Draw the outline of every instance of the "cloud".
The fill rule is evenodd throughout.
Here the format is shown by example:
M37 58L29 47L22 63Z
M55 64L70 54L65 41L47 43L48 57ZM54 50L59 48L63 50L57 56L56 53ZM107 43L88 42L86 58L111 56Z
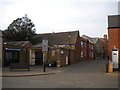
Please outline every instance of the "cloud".
M82 1L84 0L0 0L0 4L1 6L0 11L2 12L0 15L0 28L2 29L6 29L9 24L14 20L19 17L21 17L25 15L23 14L28 14L28 17L32 20L36 27L37 33L42 33L55 31L56 32L63 31L80 30L81 33L90 35L91 36L100 36L105 33L107 33L106 28L107 30L107 15L113 14L117 14L118 9L117 4L118 6L117 2L108 2L105 0L106 2L89 2L88 0ZM116 1L118 0L114 0Z

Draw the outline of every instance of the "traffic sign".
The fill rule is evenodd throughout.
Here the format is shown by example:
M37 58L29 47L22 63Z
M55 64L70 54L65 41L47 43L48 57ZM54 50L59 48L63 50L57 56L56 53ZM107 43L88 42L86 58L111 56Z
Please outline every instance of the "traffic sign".
M42 41L42 49L43 53L44 51L48 51L48 40L44 39Z
M42 53L48 53L48 51L42 51Z

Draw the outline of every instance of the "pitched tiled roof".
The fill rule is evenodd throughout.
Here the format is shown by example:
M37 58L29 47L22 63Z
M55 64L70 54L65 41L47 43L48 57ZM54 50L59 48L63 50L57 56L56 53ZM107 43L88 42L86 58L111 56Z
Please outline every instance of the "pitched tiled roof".
M100 38L101 39L105 41L106 42L108 42L108 39Z
M42 48L42 43L37 43L39 44L36 44L30 47L31 48Z
M87 40L81 37L80 36L81 41L87 42Z
M94 44L98 42L97 41L100 39L97 37L93 38L85 35L81 36L84 37L82 36L86 37L89 41L89 42Z
M91 40L94 44L98 42L97 41L99 40L98 36L97 38L91 38Z
M3 42L4 45L13 45L22 46L22 47L26 45L26 44L30 42L28 41L11 41L7 42Z
M36 35L35 38L40 38L36 40L40 40L37 42L40 43L42 42L42 39L48 39L49 45L63 45L67 44L65 45L70 44L75 44L78 36L79 36L79 31L70 31L72 32L67 32L53 33L39 34Z

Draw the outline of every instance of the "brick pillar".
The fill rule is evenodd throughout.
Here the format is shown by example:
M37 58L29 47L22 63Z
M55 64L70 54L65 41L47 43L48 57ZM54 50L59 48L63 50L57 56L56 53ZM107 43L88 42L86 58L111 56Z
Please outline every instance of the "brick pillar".
M109 42L109 58L111 61L112 57L112 49L114 48L118 48L119 50L119 65L120 63L120 28L109 28L108 30L109 40L108 38Z

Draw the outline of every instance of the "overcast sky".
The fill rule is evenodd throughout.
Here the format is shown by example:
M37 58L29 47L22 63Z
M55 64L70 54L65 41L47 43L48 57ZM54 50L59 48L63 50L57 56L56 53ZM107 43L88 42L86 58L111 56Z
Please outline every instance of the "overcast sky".
M19 17L23 17L26 13L28 16L32 21L35 25L36 31L36 33L44 33L57 32L72 31L79 30L81 36L84 34L93 37L101 37L104 35L102 34L107 34L108 20L107 21L108 15L114 15L118 14L118 1L120 0L0 0L0 29L4 30L5 29L7 28L10 23L13 23L11 22Z

